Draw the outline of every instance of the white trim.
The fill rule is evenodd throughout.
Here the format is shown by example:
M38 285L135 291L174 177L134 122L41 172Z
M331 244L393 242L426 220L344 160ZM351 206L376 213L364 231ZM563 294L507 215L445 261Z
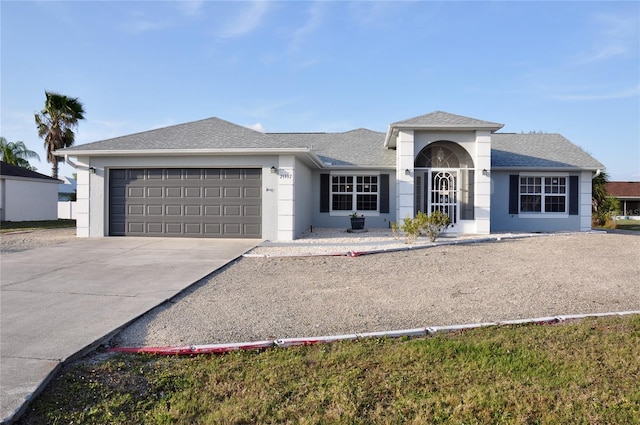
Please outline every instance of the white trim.
M570 177L569 173L565 172L556 173L552 172L523 172L518 174L518 218L530 219L534 218L535 219L541 218L546 219L568 219L570 215L569 213L570 191ZM521 194L520 188L522 185L520 179L523 177L541 177L541 193L540 191L541 200L544 200L548 196L565 196L565 212L545 212L544 209L545 205L542 203L540 212L524 212L520 211L522 205L521 200L522 192ZM548 194L544 191L545 183L544 178L554 178L552 177L565 178L565 194ZM535 196L539 194L526 193L523 195Z
M356 171L331 171L329 174L329 216L341 217L348 216L356 212L360 215L367 217L375 217L380 216L381 188L381 181L380 177L382 173L378 171L367 172L362 170ZM376 210L367 210L363 211L355 209L347 210L333 210L333 184L332 177L335 176L351 176L355 178L353 183L354 189L351 193L353 197L352 200L352 206L357 205L357 198L358 194L374 194L374 192L367 192L369 193L355 191L355 185L357 185L357 181L356 177L365 176L373 176L377 177L377 192L375 192L376 198ZM350 192L337 192L341 194L347 194Z

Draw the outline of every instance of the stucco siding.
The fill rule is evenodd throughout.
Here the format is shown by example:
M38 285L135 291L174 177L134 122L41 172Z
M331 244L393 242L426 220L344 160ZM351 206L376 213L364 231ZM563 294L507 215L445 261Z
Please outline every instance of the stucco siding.
M320 181L322 174L330 174L330 170L316 170L312 172L311 197L312 195L311 204L313 206L311 226L315 228L341 228L345 229L350 228L350 222L349 215L351 211L338 213L320 212L320 200L321 196ZM389 177L389 213L377 213L379 212L364 213L366 217L366 228L389 228L391 222L396 221L396 179L395 170L388 170L372 169L370 174L387 174ZM363 174L367 174L367 170L359 169L353 173ZM349 172L349 170L340 170L340 172Z
M562 218L555 218L545 217L540 214L533 215L515 214L509 214L509 176L519 172L493 171L491 175L492 192L491 199L491 232L541 232L574 231L589 230L582 227L583 219L581 215L568 215ZM579 202L584 198L585 194L580 191ZM584 185L584 180L580 182L581 190ZM584 214L584 209L582 208L580 213ZM587 216L590 217L590 210ZM589 191L588 189L590 200L590 188ZM576 175L576 173L570 175Z
M2 210L2 219L6 221L22 221L57 220L58 181L22 179L3 179L0 196L2 201L0 206Z
M299 237L303 232L308 230L312 224L313 210L313 191L309 190L312 186L312 174L310 169L300 161L296 161L294 178L295 184L295 190L294 194L295 200L295 234L292 236L295 238Z

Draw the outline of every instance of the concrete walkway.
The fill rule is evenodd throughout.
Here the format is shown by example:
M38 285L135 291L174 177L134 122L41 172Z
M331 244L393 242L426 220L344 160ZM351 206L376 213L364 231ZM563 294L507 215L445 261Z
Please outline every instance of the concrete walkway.
M58 245L2 255L0 273L0 421L8 423L21 414L31 399L42 389L64 361L87 352L123 326L254 247L261 240L223 239L126 238L79 239Z

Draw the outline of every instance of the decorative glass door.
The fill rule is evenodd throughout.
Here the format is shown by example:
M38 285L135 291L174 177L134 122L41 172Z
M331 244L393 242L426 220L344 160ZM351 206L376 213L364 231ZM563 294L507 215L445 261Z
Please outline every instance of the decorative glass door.
M459 216L458 175L458 170L445 169L447 170L430 169L425 174L425 179L427 183L425 200L426 200L425 210L430 214L436 211L440 211L448 216L453 224L457 223Z

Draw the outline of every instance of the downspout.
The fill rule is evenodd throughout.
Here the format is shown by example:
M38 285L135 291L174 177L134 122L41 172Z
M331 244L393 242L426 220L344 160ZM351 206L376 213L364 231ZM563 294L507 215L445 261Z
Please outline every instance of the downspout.
M592 177L592 180L596 178L602 174L602 169L597 169L595 173Z

